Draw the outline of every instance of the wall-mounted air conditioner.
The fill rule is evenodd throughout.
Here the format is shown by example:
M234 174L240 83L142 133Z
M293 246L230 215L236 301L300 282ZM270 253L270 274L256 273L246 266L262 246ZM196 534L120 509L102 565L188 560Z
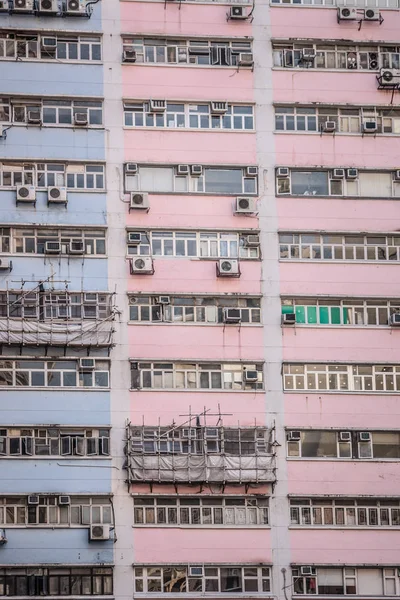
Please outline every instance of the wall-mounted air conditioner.
M36 188L32 185L18 185L16 193L16 199L17 203L19 202L36 203Z
M131 274L140 274L153 275L154 271L153 261L151 257L137 257L130 260L130 270Z
M250 197L236 197L235 214L255 214L257 211L257 202L256 198Z
M110 525L106 525L100 524L102 525L91 525L90 528L90 532L89 537L90 541L105 541L110 539Z
M240 277L240 270L239 261L235 259L220 259L217 263L217 277Z
M149 202L149 198L148 193L138 192L131 192L130 203L130 209L141 210L149 210L150 207Z
M48 204L63 204L67 205L67 188L65 187L51 187L49 188L48 189Z

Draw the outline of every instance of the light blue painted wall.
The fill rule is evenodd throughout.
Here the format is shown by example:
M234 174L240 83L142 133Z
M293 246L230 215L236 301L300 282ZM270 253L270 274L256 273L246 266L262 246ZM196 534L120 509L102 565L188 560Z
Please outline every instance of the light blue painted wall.
M78 391L20 390L4 390L0 391L0 425L27 425L56 424L68 426L78 425L87 426L108 426L110 422L110 391Z
M53 95L80 96L103 96L103 91L102 77L103 69L102 65L74 64L63 64L55 62L15 62L1 61L1 92L9 94L32 94L49 96Z
M58 529L6 529L7 543L0 547L0 563L4 565L19 564L48 564L81 565L113 562L113 541L88 542L88 529L72 529Z
M103 129L81 129L44 127L22 126L12 126L7 132L6 140L0 142L0 154L5 157L14 157L20 159L30 159L73 160L99 161L105 159L104 138L105 134Z
M51 276L58 280L67 281L70 290L105 291L108 289L107 269L107 259L75 257L69 258L50 258L47 256L31 258L25 255L21 256L16 255L11 258L13 266L13 270L4 275L4 271L0 271L0 289L6 288L6 281L9 281L9 287L20 287L15 283L11 286L11 282L26 280L35 281L44 280ZM29 286L34 287L33 282Z
M2 458L0 462L0 471L1 491L8 494L57 493L64 494L85 493L111 493L111 459L74 459L56 458L51 460L47 459L24 459L20 458L10 459Z
M64 205L47 205L47 192L37 192L36 208L31 204L18 204L18 209L16 209L16 190L0 190L0 224L13 223L29 223L39 225L53 224L56 225L80 225L105 226L107 222L106 203L106 194L94 192L74 192L68 191L68 204L66 209Z

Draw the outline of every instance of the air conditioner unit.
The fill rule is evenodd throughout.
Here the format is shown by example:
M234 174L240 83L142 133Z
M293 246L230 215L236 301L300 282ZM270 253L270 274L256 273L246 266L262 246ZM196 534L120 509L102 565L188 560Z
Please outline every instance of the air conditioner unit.
M278 167L277 170L277 176L280 177L289 177L290 171L288 167Z
M360 432L358 436L359 440L359 441L366 442L370 442L371 440L371 433L369 432Z
M59 496L58 500L58 504L61 505L70 505L71 501L70 496L62 495L63 496Z
M243 6L231 6L230 8L229 17L230 19L239 20L246 20L248 17L247 11L245 7Z
M211 107L211 113L216 114L223 114L227 112L228 108L228 104L227 102L217 101L211 101L210 105Z
M80 358L79 361L79 369L82 371L90 371L95 369L95 359L93 358Z
M343 179L345 176L345 169L341 168L335 168L337 169L333 169L331 178L336 180L339 179Z
M378 124L377 121L373 120L366 120L362 122L362 131L365 133L372 133L376 132L378 128Z
M18 186L17 187L17 193L16 198L17 202L36 202L36 191L34 186L30 185L20 185Z
M346 170L346 179L354 179L358 178L358 169L354 168L350 168Z
M133 175L138 173L138 165L135 163L126 163L125 166L125 173L128 173Z
M110 539L110 525L91 525L90 528L90 536L89 534L90 541L105 541Z
M336 130L336 122L332 120L328 120L324 122L322 127L324 132L335 132Z
M34 9L34 0L14 0L14 9L13 7L14 12L32 12Z
M380 21L381 17L379 9L373 8L366 8L364 12L364 20L371 21Z
M37 495L29 495L27 499L28 505L38 505L39 503L39 496Z
M153 261L151 257L138 257L130 260L130 270L131 274L153 274L154 270Z
M338 10L338 20L356 20L357 18L357 9L354 7L339 7Z
M176 170L178 175L189 175L189 165L185 165L181 164L182 165L177 165L177 169Z
M242 322L241 321L241 309L239 308L223 308L223 319L224 323L233 323L233 324Z
M171 302L170 296L158 296L157 298L157 302L158 304L169 305Z
M192 176L201 176L203 173L203 166L201 165L191 165L190 167L190 171Z
M133 47L131 48L125 48L123 52L123 62L131 63L135 63L137 59L137 55L136 51Z
M339 434L339 440L343 442L350 442L352 438L351 433L352 432L346 431L340 431Z
M250 177L257 177L258 175L258 167L256 166L247 166L246 169L246 175Z
M245 370L244 373L244 382L249 383L254 383L258 381L258 371L254 370Z
M316 49L312 47L308 48L303 48L302 51L302 59L305 61L313 61L316 57Z
M130 209L148 210L149 208L149 198L147 193L137 192L131 192L130 203Z
M242 52L244 53L239 53L238 65L241 66L253 66L254 62L254 57L253 53L249 52Z
M61 203L66 205L67 203L67 188L65 187L49 187L48 190L48 204L53 203Z
M76 255L80 255L84 254L85 250L84 242L81 240L71 240L70 244L69 245L69 254Z
M257 202L256 198L248 197L236 197L236 204L235 213L238 214L242 213L243 214L253 214L257 212Z
M66 7L65 14L69 16L82 16L87 14L86 9L86 0L66 0Z
M283 325L294 325L296 322L296 315L293 311L293 313L287 313L283 314L281 320Z
M260 246L260 236L257 234L249 234L249 235L243 237L245 247L256 247Z
M390 320L389 322L391 327L400 327L400 313L395 313L390 316Z
M201 566L189 566L189 576L194 577L202 577L203 575L203 567Z
M88 116L87 112L78 112L74 114L74 125L83 126L89 125L88 124Z
M153 112L164 112L166 109L166 100L150 100L150 111Z
M300 441L301 439L301 432L299 431L289 431L287 435L288 442L289 441Z
M310 566L301 566L300 571L302 576L303 575L312 575L313 573L313 568Z
M395 86L400 84L400 69L396 69L382 68L380 71L380 75L379 77L381 86Z
M128 243L135 245L136 245L140 244L141 240L141 233L139 232L128 232Z
M45 244L45 253L48 254L60 254L62 250L62 247L61 242L53 241L47 241Z
M40 124L42 123L41 112L40 110L29 110L27 116L27 122L30 124Z
M0 12L7 12L10 10L9 1L7 0L0 0Z
M43 49L50 50L55 50L57 46L57 38L55 37L51 37L47 36L45 37L41 37L41 46Z
M58 0L39 0L38 5L38 10L39 14L43 14L44 15L48 14L52 15L57 14L59 10L58 5Z
M0 260L0 270L4 271L7 270L12 270L12 262L10 259L2 258Z
M240 273L239 260L224 259L220 259L217 264L217 277L239 277Z

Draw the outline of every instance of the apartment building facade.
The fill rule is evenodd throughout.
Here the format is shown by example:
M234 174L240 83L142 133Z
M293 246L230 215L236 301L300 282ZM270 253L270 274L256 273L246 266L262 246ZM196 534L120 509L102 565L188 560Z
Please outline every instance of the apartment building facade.
M19 597L194 598L387 597L400 596L399 491L400 428L396 420L400 375L397 340L400 308L396 282L400 243L395 216L400 187L398 163L400 56L398 5L394 0L363 3L257 1L223 2L136 0L3 0L0 4L0 302L1 382L0 419L0 595Z

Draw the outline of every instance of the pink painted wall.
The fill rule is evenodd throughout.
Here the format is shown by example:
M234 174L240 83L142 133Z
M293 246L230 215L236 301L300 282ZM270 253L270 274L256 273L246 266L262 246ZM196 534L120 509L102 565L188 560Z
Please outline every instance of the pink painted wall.
M350 427L365 429L372 427L387 429L393 428L393 422L400 417L400 412L397 395L367 394L359 393L351 394L307 393L287 393L285 395L285 426L290 427L307 427L322 428L339 427L345 430Z
M281 293L285 295L342 295L368 297L378 294L382 297L396 297L398 293L398 287L397 283L399 270L399 266L395 264L391 265L374 263L363 264L326 261L317 263L297 262L282 262L280 267L281 281ZM373 281L374 287L370 288Z
M193 163L222 165L227 164L245 165L250 164L256 164L255 135L251 133L184 131L169 131L161 130L157 131L139 130L125 130L125 160L144 163L149 162L165 162L165 157L168 157L168 163Z
M150 98L162 99L166 97L176 100L199 100L243 101L252 101L253 97L252 85L253 75L251 71L242 69L238 71L233 68L224 67L220 68L205 66L177 66L141 65L124 65L122 69L123 94L125 98L133 99Z
M357 102L363 104L390 104L392 92L377 90L376 72L342 71L336 71L308 69L308 71L284 69L275 69L272 74L274 102L286 102L309 103L319 102L334 103L348 103L353 104Z
M382 10L384 21L382 25L376 22L364 22L359 32L358 23L342 21L337 24L337 8L296 7L283 5L281 6L272 6L270 11L271 19L271 34L272 38L321 39L339 40L366 41L380 41L385 40L385 44L398 39L398 32L400 25L400 16L398 10Z
M231 229L237 231L258 228L258 218L254 217L235 215L234 210L236 206L236 197L218 196L209 195L205 196L196 194L181 196L182 195L149 194L150 212L132 211L126 217L127 226L136 227L163 227L175 229L181 227L200 228L211 228Z
M395 231L398 227L398 200L382 200L340 199L300 197L300 198L279 197L278 206L279 229L290 231L315 231L322 230L343 232L347 231L372 232L380 231L385 232Z
M400 481L400 467L399 462L342 461L337 459L332 461L324 460L288 460L289 494L318 495L342 494L357 495L361 494L398 497Z
M128 291L156 292L170 293L179 291L199 293L206 292L222 294L229 292L259 294L260 288L261 263L257 261L241 261L241 278L216 277L216 261L211 260L159 258L154 260L155 275L129 275L129 266L127 262Z
M340 360L347 361L358 361L361 355L364 362L381 361L383 354L387 362L392 361L396 363L400 356L400 332L389 326L383 329L373 328L358 328L336 327L330 328L318 326L314 328L300 326L295 328L283 328L283 354L284 360L296 360L301 356L304 361L313 360L318 356L318 360L335 361L340 355Z
M136 325L129 328L130 353L138 358L169 359L181 359L184 355L184 359L225 360L263 360L263 332L261 327L229 325L203 326L193 326L187 325L177 326L167 324L163 325ZM159 344L164 335L169 344Z
M218 407L224 413L223 422L225 426L252 426L256 424L262 426L266 424L265 409L265 396L263 392L250 391L246 392L218 391L214 392L201 390L188 392L184 391L141 391L131 391L131 411L130 418L133 424L142 424L144 418L145 425L170 425L173 420L178 423L184 421L184 417L179 415L187 415L190 409L192 414L201 414L206 408L211 413L218 413ZM209 416L206 423L215 427L219 416Z
M170 3L164 9L164 2L131 2L127 1L121 3L121 23L122 31L128 34L148 34L155 35L212 36L243 37L251 35L252 29L250 21L233 21L226 18L229 8L221 4L193 4L187 5L176 3Z
M353 564L380 564L385 565L397 563L400 559L400 537L397 530L386 530L380 531L371 529L335 530L326 528L317 530L313 529L301 530L293 528L290 532L292 559L294 563L309 564L336 564L340 565Z
M342 167L355 166L359 168L385 168L394 169L393 156L397 154L398 144L398 138L391 136L381 137L354 135L333 135L305 134L275 134L276 164L300 167L323 165ZM319 78L319 74L315 76Z
M255 564L272 562L272 555L270 537L270 532L266 529L210 529L146 528L135 528L134 535L135 561L145 563L153 563L157 564L182 562L186 564L191 562L202 563L251 563Z

